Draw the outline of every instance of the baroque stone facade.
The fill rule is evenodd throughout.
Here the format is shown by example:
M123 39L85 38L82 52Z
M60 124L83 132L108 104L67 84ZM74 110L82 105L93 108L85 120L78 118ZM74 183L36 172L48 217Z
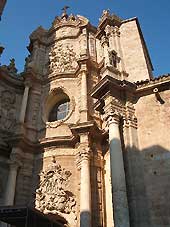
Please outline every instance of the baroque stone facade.
M46 215L52 215L54 220L61 216L67 224L61 224L61 226L79 227L170 227L170 205L167 201L170 197L170 142L168 136L170 132L170 90L170 74L155 78L152 74L153 68L137 17L125 20L111 14L108 10L104 10L97 27L91 25L88 19L82 16L68 15L65 7L63 14L55 18L50 29L46 30L40 26L30 35L29 55L26 59L24 72L18 74L15 64L15 60L11 58L9 66L4 65L0 67L0 186L0 206L28 206L33 207Z

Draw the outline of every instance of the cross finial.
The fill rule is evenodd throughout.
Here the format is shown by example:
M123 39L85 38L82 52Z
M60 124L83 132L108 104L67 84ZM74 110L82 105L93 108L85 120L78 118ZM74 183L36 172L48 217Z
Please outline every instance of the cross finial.
M67 15L67 9L71 7L68 6L65 6L61 9L63 10L63 14L66 15Z

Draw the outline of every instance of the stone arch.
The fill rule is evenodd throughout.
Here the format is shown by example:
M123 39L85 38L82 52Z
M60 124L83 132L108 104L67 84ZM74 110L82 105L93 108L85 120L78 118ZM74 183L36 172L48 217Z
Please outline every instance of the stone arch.
M47 97L43 106L43 117L42 115L43 120L46 125L46 127L56 127L60 125L61 123L66 121L72 114L75 108L75 102L74 98L69 91L62 86L55 88L50 91L48 97ZM66 98L68 99L70 104L69 105L69 110L67 115L64 119L58 120L51 122L49 122L49 116L50 112L55 105L63 99L67 99Z

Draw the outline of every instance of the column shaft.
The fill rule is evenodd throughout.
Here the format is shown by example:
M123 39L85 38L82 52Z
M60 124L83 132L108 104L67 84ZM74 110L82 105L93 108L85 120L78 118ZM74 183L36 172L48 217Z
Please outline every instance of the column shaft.
M112 191L112 199L114 211L114 219L115 227L128 227L130 226L129 221L129 214L127 198L126 184L125 177L124 167L122 150L120 137L119 126L117 122L113 121L112 121L109 126L109 131L110 151L110 159L111 171Z
M81 180L80 197L80 227L90 227L91 225L91 194L90 177L90 166L89 159L84 158L81 162Z
M108 45L109 44L105 43L103 45L104 53L105 63L105 67L106 66L110 65L109 55L108 50Z
M81 122L86 121L87 121L87 84L86 71L82 71L82 75L81 86Z
M25 119L27 105L29 92L29 86L27 85L26 84L23 97L21 106L20 119L19 118L20 122L20 123L24 123Z
M8 206L12 206L14 203L15 191L16 187L16 183L17 175L18 165L16 164L12 164L14 163L10 164L10 168L8 178L6 190L5 199L5 205Z

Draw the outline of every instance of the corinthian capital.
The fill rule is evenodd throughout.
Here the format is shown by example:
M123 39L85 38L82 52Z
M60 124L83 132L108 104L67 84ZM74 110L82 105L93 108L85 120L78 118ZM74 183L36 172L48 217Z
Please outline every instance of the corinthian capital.
M90 149L88 146L87 148L83 148L80 152L80 157L81 161L85 160L89 160L90 158Z
M106 119L107 123L107 125L111 124L112 123L120 124L119 123L121 115L118 111L114 111L109 114L108 115Z
M90 148L89 147L85 147L80 145L79 150L79 152L77 154L76 162L79 169L81 167L81 163L86 160L87 161L91 160L90 159Z
M21 166L22 164L22 152L20 148L14 148L13 147L12 152L10 156L10 158L8 162L10 166L10 168L17 168Z

